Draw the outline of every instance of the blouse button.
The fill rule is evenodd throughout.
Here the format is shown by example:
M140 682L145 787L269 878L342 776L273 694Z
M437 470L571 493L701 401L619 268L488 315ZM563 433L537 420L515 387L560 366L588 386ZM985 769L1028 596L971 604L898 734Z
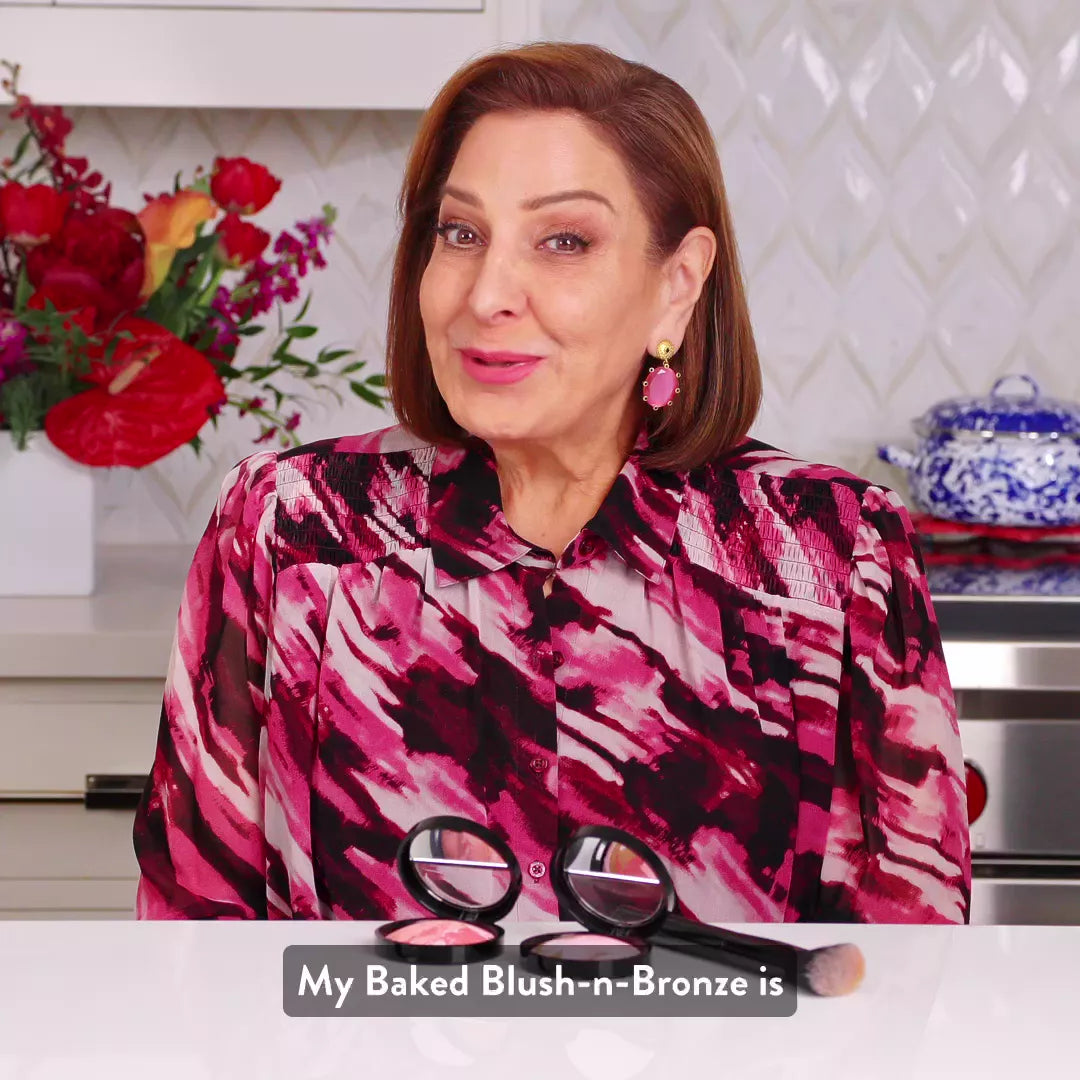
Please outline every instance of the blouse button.
M547 767L548 761L543 757L537 756L530 761L530 767L534 773L541 774Z
M562 653L556 650L553 655L553 664L555 668L561 667L564 662L564 658Z
M600 541L596 538L590 536L583 539L579 548L580 554L584 557L588 557L596 553L600 547Z
M546 872L546 867L544 863L539 861L534 861L530 863L528 870L531 876L537 880L542 879Z

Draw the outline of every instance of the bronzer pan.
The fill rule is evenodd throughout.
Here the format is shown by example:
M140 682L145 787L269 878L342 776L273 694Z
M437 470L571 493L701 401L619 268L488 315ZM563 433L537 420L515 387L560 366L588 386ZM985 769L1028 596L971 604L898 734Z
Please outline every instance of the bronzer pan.
M489 829L461 817L441 816L421 820L402 841L397 854L398 871L411 896L436 916L400 920L381 925L375 932L376 950L385 957L413 963L436 964L462 964L498 956L503 946L503 928L496 923L513 909L521 889L522 879L519 864L509 847Z

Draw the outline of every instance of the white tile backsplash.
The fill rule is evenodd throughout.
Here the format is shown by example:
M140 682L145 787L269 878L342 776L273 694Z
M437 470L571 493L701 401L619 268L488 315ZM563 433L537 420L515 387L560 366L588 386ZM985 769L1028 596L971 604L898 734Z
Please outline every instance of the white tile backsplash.
M938 398L960 392L984 392L1004 370L1030 370L1052 394L1080 398L1080 0L541 0L543 37L594 41L659 68L685 84L702 106L721 149L766 377L766 403L754 433L802 455L846 466L904 491L899 474L875 458L877 442L907 438L910 420ZM346 344L380 367L401 170L417 119L416 113L80 110L71 144L114 180L117 202L137 209L141 193L168 188L176 171L210 163L215 153L256 157L285 179L282 193L263 217L264 227L279 228L331 201L341 212L328 269L309 279L316 293L311 311L324 333L316 342ZM252 448L253 422L231 421L209 437L201 459L185 448L143 472L101 476L102 539L116 541L192 541L202 529L224 471ZM300 431L308 438L380 427L389 417L358 402L340 410L332 402L309 413Z

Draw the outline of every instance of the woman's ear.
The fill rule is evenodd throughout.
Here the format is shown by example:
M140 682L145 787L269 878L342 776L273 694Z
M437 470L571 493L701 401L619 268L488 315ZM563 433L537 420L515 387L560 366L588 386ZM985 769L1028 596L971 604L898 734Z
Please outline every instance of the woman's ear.
M688 232L676 250L665 263L663 293L665 309L657 333L660 337L681 338L713 265L717 250L716 238L712 230L704 226L698 226Z

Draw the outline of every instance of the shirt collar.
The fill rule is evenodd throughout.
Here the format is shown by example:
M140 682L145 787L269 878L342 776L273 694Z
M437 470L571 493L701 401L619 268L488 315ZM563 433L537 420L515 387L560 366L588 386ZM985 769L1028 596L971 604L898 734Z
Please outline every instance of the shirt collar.
M504 516L494 455L484 442L473 440L468 447L438 447L432 467L429 494L429 535L438 586L443 586L506 567L534 549L514 532ZM604 539L632 570L654 583L663 575L671 551L683 496L684 474L643 468L639 457L648 446L648 435L644 428L606 499L585 529Z

